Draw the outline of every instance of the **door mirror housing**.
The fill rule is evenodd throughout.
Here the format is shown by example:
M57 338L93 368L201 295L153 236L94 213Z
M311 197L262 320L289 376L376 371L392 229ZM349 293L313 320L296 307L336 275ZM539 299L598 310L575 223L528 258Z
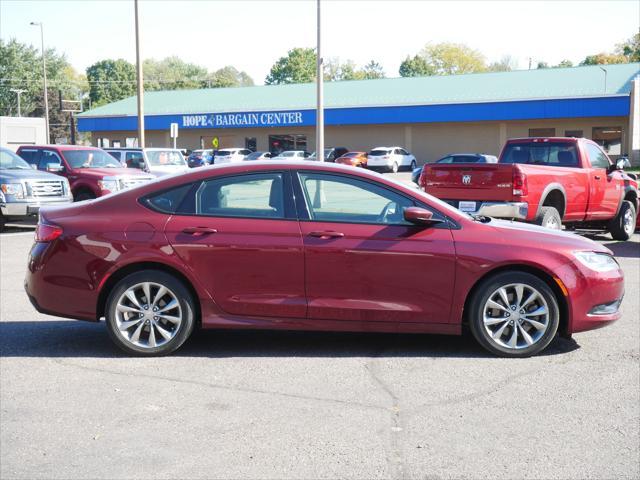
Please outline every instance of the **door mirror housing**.
M626 168L630 168L631 166L628 158L626 157L621 157L619 158L618 158L615 164L615 169L618 170L623 170Z
M46 165L46 171L48 172L55 173L59 173L64 171L64 166L60 164L55 163L51 163Z
M423 225L427 226L443 222L443 221L434 217L432 212L426 209L419 207L409 207L404 209L403 215L405 220L411 223L418 225Z

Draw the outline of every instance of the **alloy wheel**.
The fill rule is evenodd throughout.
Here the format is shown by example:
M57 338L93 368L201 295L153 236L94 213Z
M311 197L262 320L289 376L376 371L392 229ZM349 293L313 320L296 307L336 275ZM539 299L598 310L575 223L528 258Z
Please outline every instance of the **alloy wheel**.
M624 212L623 221L623 228L626 233L630 235L632 235L635 228L634 221L634 214L633 209L629 208Z
M527 348L535 344L543 337L550 325L550 314L547 302L541 293L530 285L519 283L514 283L499 287L489 296L483 308L483 325L489 339L499 346L507 349L516 350Z
M115 310L115 318L118 333L128 342L136 346L144 348L154 348L162 346L173 339L178 332L183 320L182 308L175 293L163 285L151 282L142 282L129 287L119 298Z

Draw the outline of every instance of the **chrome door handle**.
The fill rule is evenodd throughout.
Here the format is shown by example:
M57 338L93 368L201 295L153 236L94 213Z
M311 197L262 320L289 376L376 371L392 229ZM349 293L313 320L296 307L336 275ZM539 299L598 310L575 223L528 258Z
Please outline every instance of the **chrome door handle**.
M333 231L313 231L309 233L309 236L316 237L323 239L336 238L342 238L344 237L344 233Z
M205 227L187 227L182 230L182 234L183 233L189 234L195 236L199 236L217 233L217 229Z

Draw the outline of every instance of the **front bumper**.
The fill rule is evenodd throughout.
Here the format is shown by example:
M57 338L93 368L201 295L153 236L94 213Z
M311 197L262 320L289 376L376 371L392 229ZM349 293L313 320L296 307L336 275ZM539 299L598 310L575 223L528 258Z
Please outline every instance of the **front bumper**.
M468 205L471 201L445 200L445 202L471 215L478 215L496 218L508 219L525 220L528 214L528 203L524 202L490 202L476 201L473 209L464 209L465 201Z
M50 199L44 200L40 200L30 199L22 201L7 201L0 203L0 209L4 217L27 217L33 215L37 215L41 207L65 205L73 201L73 197L62 197L55 200Z

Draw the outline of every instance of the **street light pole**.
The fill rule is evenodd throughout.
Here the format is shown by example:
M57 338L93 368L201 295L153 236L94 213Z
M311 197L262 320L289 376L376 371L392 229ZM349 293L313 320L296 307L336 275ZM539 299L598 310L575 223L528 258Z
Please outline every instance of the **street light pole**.
M45 126L47 143L50 143L49 111L48 104L47 84L46 67L46 57L44 44L43 27L43 22L31 22L30 25L35 26L39 26L41 33L41 49L42 53L43 73L43 79L44 85L43 89L44 96L45 118Z
M323 99L323 62L321 46L321 0L317 0L317 70L316 74L317 90L316 128L316 158L320 161L324 161L324 122Z
M21 94L27 91L23 89L10 89L10 91L16 93L17 95L17 105L18 117L21 117Z
M136 49L137 75L137 102L138 124L138 147L143 148L145 147L145 135L144 112L144 101L143 97L144 93L143 80L143 71L140 50L139 23L138 0L134 0L135 10L135 27Z

